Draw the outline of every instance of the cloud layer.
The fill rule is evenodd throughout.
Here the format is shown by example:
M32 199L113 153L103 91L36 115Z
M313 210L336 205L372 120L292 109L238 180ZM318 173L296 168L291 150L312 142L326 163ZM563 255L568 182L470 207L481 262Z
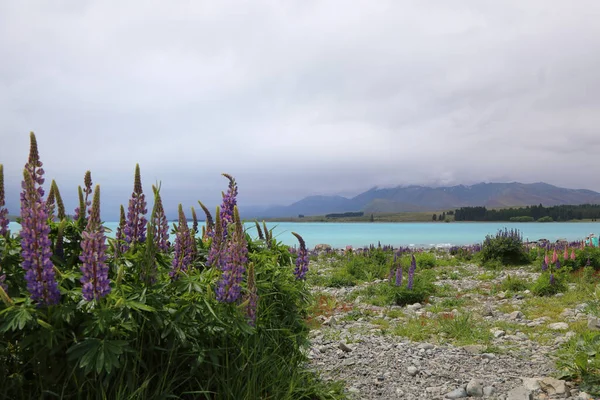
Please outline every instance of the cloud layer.
M174 209L179 201L190 207L198 199L215 205L227 182L219 174L227 171L238 178L242 204L288 203L310 194L355 194L374 185L475 183L481 181L544 181L561 186L600 190L596 164L600 146L600 10L598 1L426 1L176 1L0 2L0 161L5 167L9 206L17 207L21 169L28 155L28 131L35 130L48 177L56 178L68 205L75 207L76 188L88 168L103 190L105 219L114 216L131 191L135 163L139 161L147 193L152 183L161 180L167 208Z

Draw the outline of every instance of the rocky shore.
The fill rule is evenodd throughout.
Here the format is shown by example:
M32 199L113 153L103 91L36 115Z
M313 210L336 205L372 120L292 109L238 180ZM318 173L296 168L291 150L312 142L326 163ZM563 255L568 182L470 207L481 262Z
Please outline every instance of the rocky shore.
M509 275L525 279L535 279L537 274L526 269L518 269L499 273L493 279L482 280L480 276L483 272L476 265L467 265L463 270L461 279L445 279L440 275L436 285L454 288L452 296L464 299L459 307L441 312L439 305L444 299L432 297L427 304L415 304L404 307L393 306L379 307L368 304L367 299L351 295L369 285L381 283L376 281L346 288L314 288L314 293L326 297L338 305L328 314L317 317L320 323L311 333L312 346L309 353L311 364L325 379L344 380L350 397L358 399L441 399L480 398L510 400L589 399L593 397L579 390L576 385L557 378L554 354L561 345L576 333L571 329L587 323L589 329L598 329L598 321L585 312L587 306L584 302L561 311L559 321L545 316L527 319L521 308L530 296L529 291L509 295L504 292L493 292L490 288L502 282ZM489 330L492 343L459 345L450 340L445 333L432 331L427 340L413 340L394 333L402 325L422 321L424 330L433 318L457 318L462 315L473 316L473 328Z

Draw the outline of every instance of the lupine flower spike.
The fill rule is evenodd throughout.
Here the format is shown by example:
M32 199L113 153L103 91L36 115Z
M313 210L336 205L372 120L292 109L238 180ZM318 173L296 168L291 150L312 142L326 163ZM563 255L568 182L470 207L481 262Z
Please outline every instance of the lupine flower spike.
M126 251L126 247L124 242L125 240L125 235L124 231L125 229L126 221L125 212L122 204L120 207L120 216L119 225L117 228L115 238L115 254L121 254Z
M48 216L43 196L44 192L41 186L44 182L42 164L39 157L35 135L31 132L30 137L31 143L29 160L24 169L24 179L22 183L21 202L21 224L22 228L20 232L22 252L22 267L26 271L25 278L32 300L41 305L53 305L58 303L60 299L60 294L55 277L54 267L50 259L51 253L51 242L49 238L50 229L48 223Z
M403 274L402 267L401 265L397 267L395 277L395 285L397 286L401 286L402 284Z
M260 240L264 240L264 236L262 230L258 221L255 221L255 224L257 231L258 236Z
M236 301L240 298L241 290L241 284L246 267L248 250L245 238L243 226L240 219L237 206L234 206L234 224L235 228L231 237L227 244L227 251L221 266L222 274L217 287L216 292L217 300L223 302L231 303Z
M566 246L564 252L563 256L563 260L565 260L565 261L569 259L569 251L568 246Z
M557 270L561 268L561 265L559 260L557 258L555 265L555 266Z
M59 221L60 221L66 218L66 216L64 204L57 185L55 181L53 180L51 185L51 189L53 192L57 209L57 217Z
M294 272L294 276L295 274L297 280L304 280L306 274L308 270L309 261L309 257L305 242L303 238L298 234L292 231L292 234L296 237L299 242L299 247L296 262L296 266Z
M128 207L126 225L124 231L125 236L126 248L132 247L135 243L141 243L145 241L146 235L146 220L145 215L147 212L145 196L142 189L141 178L139 164L136 164L134 182L134 189L130 198Z
M220 209L218 206L216 209L216 217L215 228L213 237L207 258L206 265L212 267L221 268L223 262L224 257L223 257L225 241L223 237L222 230L222 225L220 219Z
M172 270L168 273L172 279L176 279L181 272L187 272L191 264L191 238L185 215L181 204L179 204L179 223L177 227L174 249L174 258L172 262Z
M544 261L546 265L549 265L549 258L547 252L546 253L544 257Z
M229 184L227 192L222 195L223 198L220 212L221 222L223 226L223 233L226 237L228 229L228 226L234 222L234 217L233 213L237 203L237 199L238 189L235 180L231 175L223 173L222 175L229 180Z
M214 224L212 216L210 212L206 206L200 201L198 201L199 204L206 216L206 235L210 237L214 231Z
M548 268L548 264L545 259L542 262L542 267L541 265L542 271L546 271Z
M111 291L110 282L108 276L109 268L106 262L107 257L106 254L107 244L103 226L100 219L100 186L96 185L94 192L93 201L86 227L82 234L80 262L82 261L81 270L83 274L81 279L83 296L86 301L98 300L106 296Z
M154 226L154 242L156 246L160 251L164 252L168 251L169 247L168 241L169 235L168 228L169 228L167 219L164 210L160 194L160 189L153 185L154 201L154 205L151 217L151 221ZM124 220L124 211L122 217Z
M558 256L556 252L556 248L554 248L552 258L552 263L556 263L557 259L558 261Z
M5 236L8 232L9 221L8 218L8 211L5 207L5 202L4 181L3 166L4 165L0 164L0 236Z
M571 260L574 261L576 260L576 254L574 249L572 249L570 257Z
M191 207L192 221L192 228L194 235L197 233L198 233L198 220L196 212L194 208L195 207Z

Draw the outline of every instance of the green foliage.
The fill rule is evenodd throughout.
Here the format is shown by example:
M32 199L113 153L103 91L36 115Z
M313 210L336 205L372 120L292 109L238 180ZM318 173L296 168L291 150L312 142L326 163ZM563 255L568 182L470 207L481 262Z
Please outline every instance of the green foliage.
M561 377L579 381L579 385L580 389L594 396L600 396L600 333L592 331L585 331L572 338L568 343L559 350L557 360L557 366L564 376Z
M565 292L567 289L566 279L562 274L558 273L554 273L554 283L551 284L550 273L546 271L540 275L538 279L532 284L530 289L533 294L537 296L551 296L561 292Z
M363 289L357 290L352 293L351 300L359 296L363 297L365 302L380 306L398 305L402 306L426 301L429 297L435 293L436 287L432 284L430 280L415 274L414 284L412 290L407 289L406 284L402 286L395 286L393 283L385 282L368 286Z
M62 298L59 306L37 307L29 300L21 265L19 237L0 238L0 264L7 275L8 293L13 303L0 303L0 398L131 399L163 398L250 399L330 399L343 398L339 384L325 384L304 367L306 360L303 350L307 344L308 327L306 323L311 297L304 282L296 280L293 274L293 260L286 246L273 241L269 249L263 241L254 241L248 236L249 260L255 266L258 297L258 316L256 327L249 326L244 304L227 304L216 301L215 287L220 271L205 266L208 245L200 239L196 239L197 253L190 272L173 282L169 276L172 254L157 253L151 242L139 243L121 256L109 255L110 276L113 282L111 294L99 301L87 302L82 300L79 264L81 225L68 220L64 226L64 256L53 255ZM52 223L50 238L55 246L58 223ZM157 270L153 283L144 278L155 265Z
M503 291L518 292L526 290L529 288L529 282L523 279L517 277L513 277L509 274L500 284L500 290Z
M545 216L538 219L537 222L545 223L546 222L554 222L554 219L552 217L548 216Z
M516 217L510 217L509 220L511 222L533 222L534 220L534 218L530 216L520 216Z
M519 232L510 231L504 230L505 231L500 231L494 236L487 236L483 244L482 249L479 253L480 260L485 264L495 261L498 261L505 265L519 265L526 264L530 261L529 256L524 246Z

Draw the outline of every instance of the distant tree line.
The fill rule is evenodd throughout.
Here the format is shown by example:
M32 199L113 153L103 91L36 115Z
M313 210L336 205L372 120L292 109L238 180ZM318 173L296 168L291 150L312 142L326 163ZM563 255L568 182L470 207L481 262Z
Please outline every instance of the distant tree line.
M600 204L564 205L545 207L541 204L540 205L515 208L511 208L491 210L484 207L463 207L455 210L455 221L507 221L520 222L537 221L541 222L577 220L588 219L595 220L600 217Z
M360 217L364 215L364 212L347 212L345 213L336 213L326 214L326 218L337 218L356 217Z

